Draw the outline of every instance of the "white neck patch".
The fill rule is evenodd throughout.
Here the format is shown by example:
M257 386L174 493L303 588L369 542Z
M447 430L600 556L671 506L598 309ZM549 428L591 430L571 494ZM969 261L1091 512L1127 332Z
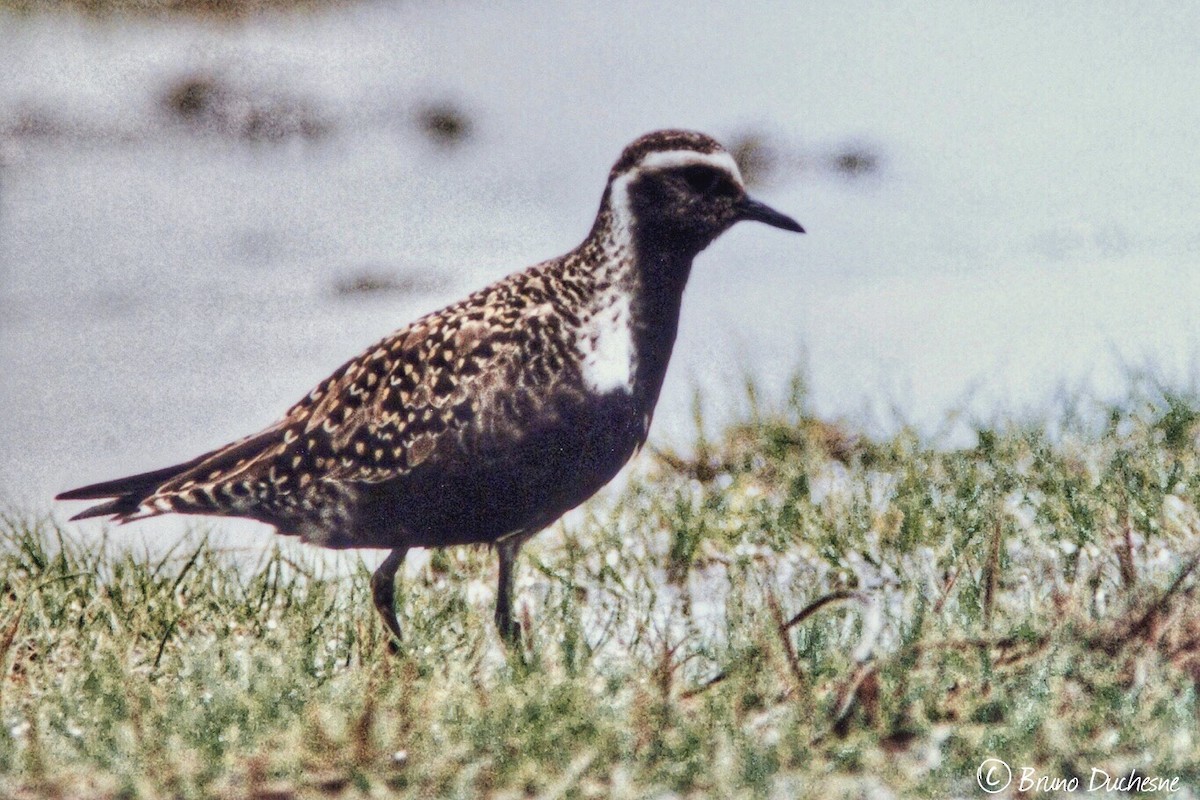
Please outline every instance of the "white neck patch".
M597 298L591 314L584 322L578 334L577 347L582 359L582 376L589 389L600 394L620 391L633 394L637 363L630 295L626 286L614 281L607 291ZM630 206L628 188L631 182L646 172L692 165L708 166L728 173L740 187L743 181L737 164L728 152L702 153L685 149L649 153L634 166L622 173L612 181L609 195L611 251L605 254L608 258L618 259L633 252L633 213Z
M613 285L599 298L595 309L580 329L576 344L582 358L582 377L589 388L600 395L620 390L632 395L636 368L636 351L633 336L630 294L618 285Z

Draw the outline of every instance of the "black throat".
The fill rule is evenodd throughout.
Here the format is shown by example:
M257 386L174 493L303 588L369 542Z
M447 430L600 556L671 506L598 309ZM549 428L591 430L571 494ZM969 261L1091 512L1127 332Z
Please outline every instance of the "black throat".
M694 258L704 245L643 223L632 230L637 287L631 308L637 363L634 385L635 400L648 415L652 412L660 393L677 333L683 295Z

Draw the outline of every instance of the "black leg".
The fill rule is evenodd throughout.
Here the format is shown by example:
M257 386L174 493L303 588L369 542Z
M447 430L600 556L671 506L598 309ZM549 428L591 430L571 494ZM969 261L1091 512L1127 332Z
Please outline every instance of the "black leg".
M495 621L502 640L511 647L520 648L521 634L520 623L512 617L513 572L515 559L522 543L520 539L512 538L497 543L496 547L499 558L499 582L495 613Z
M389 640L389 649L394 653L398 652L402 637L394 606L394 586L396 573L403 562L407 552L408 547L402 547L393 550L373 574L371 580L373 602L392 636Z

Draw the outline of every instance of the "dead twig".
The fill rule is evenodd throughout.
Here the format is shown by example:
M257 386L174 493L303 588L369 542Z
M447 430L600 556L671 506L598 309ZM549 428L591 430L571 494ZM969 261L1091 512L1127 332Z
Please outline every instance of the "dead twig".
M992 529L987 558L984 569L983 624L984 631L990 633L992 626L994 607L998 590L1000 553L1003 534L1003 525L1001 513L996 513Z
M783 613L773 590L768 589L767 596L767 604L776 625L776 631L781 642L788 665L799 687L807 686L807 678L802 668L789 635L787 624L784 619Z
M832 603L857 597L858 593L848 590L839 590L823 596L812 602L789 620L778 625L780 633L786 640L786 631L808 619L822 608ZM681 693L681 699L689 699L703 693L727 679L729 675L728 670L722 670L700 686L694 687ZM793 668L799 676L803 676L797 660Z
M823 596L812 602L783 625L784 629L789 629L803 622L828 604L857 597L857 593L849 590L839 590Z

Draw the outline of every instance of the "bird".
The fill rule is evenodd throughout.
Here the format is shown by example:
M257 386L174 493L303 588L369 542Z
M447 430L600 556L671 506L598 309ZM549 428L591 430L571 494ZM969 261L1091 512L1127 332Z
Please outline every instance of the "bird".
M646 442L677 333L683 295L695 257L734 223L751 221L802 234L801 224L748 195L734 157L713 138L695 131L671 129L646 133L624 148L608 176L595 221L582 243L566 254L529 266L398 329L337 369L269 427L180 464L62 492L57 501L103 500L70 518L108 517L121 524L169 513L249 518L268 524L278 532L324 548L372 548L390 551L371 577L372 600L388 632L389 647L398 652L403 635L395 610L395 579L409 549L490 544L499 556L494 622L504 645L520 647L523 632L512 611L515 562L523 543L604 487Z

